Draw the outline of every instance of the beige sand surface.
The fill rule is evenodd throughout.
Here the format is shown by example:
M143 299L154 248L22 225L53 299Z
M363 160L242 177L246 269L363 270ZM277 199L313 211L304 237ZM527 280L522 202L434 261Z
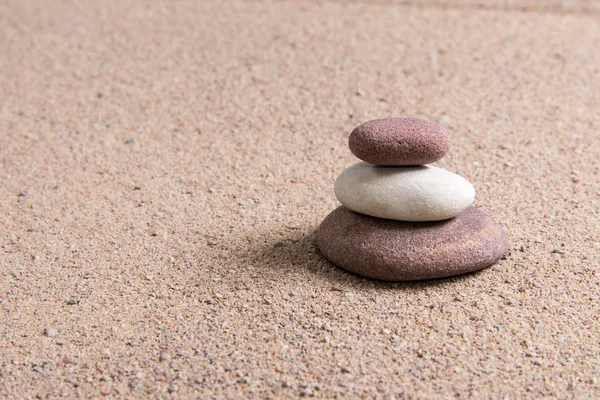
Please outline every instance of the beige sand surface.
M0 398L279 398L310 396L325 398L600 398L600 163L600 7L593 1L267 1L141 1L11 0L0 2ZM450 131L451 154L436 164L467 177L477 189L476 205L492 214L510 233L510 254L497 265L478 274L430 282L390 284L361 279L335 268L319 255L312 232L336 204L332 189L335 176L356 160L346 146L351 128L369 119L388 116L415 116L439 121Z

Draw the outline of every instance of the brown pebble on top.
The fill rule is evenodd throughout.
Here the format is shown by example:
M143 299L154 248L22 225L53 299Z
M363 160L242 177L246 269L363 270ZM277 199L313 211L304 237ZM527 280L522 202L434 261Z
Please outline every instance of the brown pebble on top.
M349 147L353 154L362 160L372 164L387 166L411 166L432 163L444 157L449 152L449 138L447 133L441 126L434 122L415 118L386 118L367 121L353 130L349 138Z
M347 271L370 278L391 281L414 280L438 278L456 275L483 269L497 262L508 250L507 236L503 228L492 219L488 214L473 207L468 208L457 216L448 220L432 222L410 222L387 220L364 215L340 206L323 221L317 233L317 240L320 250L328 260Z

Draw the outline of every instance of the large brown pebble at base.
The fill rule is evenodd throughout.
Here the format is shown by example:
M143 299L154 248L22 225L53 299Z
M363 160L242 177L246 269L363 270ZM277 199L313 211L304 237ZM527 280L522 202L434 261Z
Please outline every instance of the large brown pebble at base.
M374 279L389 281L417 280L447 277L479 270L490 266L500 259L508 250L507 236L503 228L487 214L473 207L468 208L457 216L449 220L434 222L405 222L376 218L357 213L340 206L324 219L317 233L317 239L319 247L324 256L334 264L352 273Z
M385 166L411 166L432 163L444 157L449 152L449 138L447 132L439 125L431 121L414 118L386 118L367 121L353 130L349 138L349 148L355 156L368 163Z

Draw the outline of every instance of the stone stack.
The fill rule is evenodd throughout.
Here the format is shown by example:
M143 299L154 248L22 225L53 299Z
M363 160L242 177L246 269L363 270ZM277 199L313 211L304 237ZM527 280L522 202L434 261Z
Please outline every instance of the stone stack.
M363 161L344 170L335 182L334 193L342 205L325 218L317 232L317 241L321 251L328 260L346 270L369 278L392 281L428 279L446 277L483 269L497 262L507 251L507 236L503 229L488 215L472 206L475 196L474 188L468 180L447 170L429 165L445 156L449 150L449 138L445 130L434 122L412 118L387 118L367 122L357 127L350 135L349 146L352 152Z

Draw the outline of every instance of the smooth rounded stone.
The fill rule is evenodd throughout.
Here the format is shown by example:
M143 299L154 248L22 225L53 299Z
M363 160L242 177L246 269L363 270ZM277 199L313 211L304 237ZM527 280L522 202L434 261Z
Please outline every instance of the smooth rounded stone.
M472 204L475 198L475 190L469 181L458 175L441 168L430 166L404 167L384 167L361 162L349 167L340 174L335 183L334 190L336 197L343 205L352 210L375 217L405 221L434 221L447 219L455 216Z
M317 233L317 241L322 254L334 264L350 272L370 278L389 281L417 280L447 277L483 269L497 262L508 250L507 236L503 228L487 214L473 207L468 208L456 217L445 221L429 222L403 222L369 217L340 206L324 219Z
M353 154L362 160L373 164L391 166L406 166L421 165L435 162L445 156L449 150L449 138L447 132L439 125L432 121L413 118L387 118L368 121L355 128L349 138L349 147Z

